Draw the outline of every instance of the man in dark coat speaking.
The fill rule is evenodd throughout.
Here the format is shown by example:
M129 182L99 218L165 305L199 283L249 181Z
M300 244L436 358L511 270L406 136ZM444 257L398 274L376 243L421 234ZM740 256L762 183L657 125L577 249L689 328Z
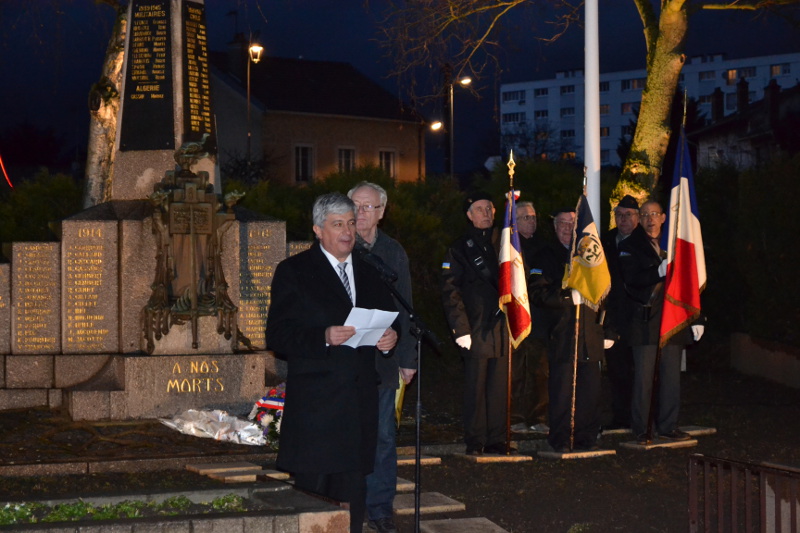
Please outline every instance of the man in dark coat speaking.
M395 347L398 336L392 328L387 329L375 346L348 347L343 344L355 334L355 327L343 325L353 307L394 311L395 307L391 294L372 267L354 258L351 252L356 241L356 220L353 202L344 195L333 193L318 197L313 206L313 229L318 241L308 250L282 261L276 269L271 288L271 301L267 322L267 347L288 360L286 397L277 462L278 468L294 473L297 488L350 504L350 531L361 532L364 517L366 492L365 476L372 471L376 444L378 377L375 368L376 349L387 354Z

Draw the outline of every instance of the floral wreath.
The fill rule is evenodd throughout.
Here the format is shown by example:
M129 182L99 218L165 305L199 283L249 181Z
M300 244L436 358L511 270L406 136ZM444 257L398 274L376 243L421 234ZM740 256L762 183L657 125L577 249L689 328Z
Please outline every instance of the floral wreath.
M285 383L282 383L276 387L271 389L266 395L256 402L247 419L256 421L260 426L264 428L263 434L267 446L277 452L279 445L280 431L285 399Z

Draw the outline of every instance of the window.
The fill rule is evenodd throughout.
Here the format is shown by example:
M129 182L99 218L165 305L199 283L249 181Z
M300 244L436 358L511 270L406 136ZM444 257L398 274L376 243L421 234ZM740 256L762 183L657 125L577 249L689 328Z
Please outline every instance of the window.
M788 75L791 73L791 69L790 64L786 63L782 64L770 65L770 76L775 77L783 75Z
M608 81L604 81L599 83L599 92L608 92L610 89L610 84Z
M526 121L526 113L522 112L515 113L504 113L502 116L502 122L505 124L512 124L521 123Z
M632 114L634 111L636 104L635 102L627 102L621 104L621 114Z
M569 151L567 152L563 152L561 155L561 159L564 160L575 160L576 158L576 153L573 151Z
M571 129L567 130L561 130L561 138L564 139L571 139L575 137L575 131L574 129Z
M564 85L566 86L561 86L560 90L560 94L564 95L567 94L573 94L575 91L575 86L573 85Z
M699 104L705 104L709 105L712 104L713 100L713 95L711 94L707 94L705 95L701 95L698 100Z
M737 109L737 93L727 93L725 96L725 106L726 110L732 111Z
M540 120L547 119L548 117L548 110L538 110L534 112L534 117L536 120Z
M600 137L609 137L610 133L610 128L607 126L603 126L605 127L600 127Z
M737 69L728 69L724 74L724 76L726 80L726 85L735 85L738 79Z
M544 97L548 96L548 88L538 88L534 89L534 97Z
M628 125L624 125L626 126L622 126L621 131L622 131L622 135L627 136L633 136L635 129L634 131L634 126Z
M525 90L518 90L516 91L507 91L502 94L502 99L503 103L516 101L523 102L525 101Z
M380 168L388 174L390 178L396 178L396 155L394 151L390 150L383 150L379 152L379 164Z
M600 151L600 160L601 164L609 164L610 162L610 150L606 149Z
M295 160L295 180L298 182L308 183L312 180L313 174L313 147L306 145L297 145L294 150Z
M602 115L608 115L610 112L610 105L608 104L601 104L599 107L599 114Z
M340 148L338 151L338 169L340 173L347 173L352 172L355 168L355 150L351 148Z
M756 75L756 68L754 67L743 67L745 68L739 69L739 77L750 78L755 77Z
M623 91L630 90L640 90L644 89L645 85L646 78L638 78L632 79L622 80L621 84L621 88Z
M713 71L705 71L699 72L698 77L699 77L699 81L713 81L715 78L715 71L711 70Z
M575 108L573 107L565 107L560 109L560 115L562 118L567 117L571 117L575 116Z

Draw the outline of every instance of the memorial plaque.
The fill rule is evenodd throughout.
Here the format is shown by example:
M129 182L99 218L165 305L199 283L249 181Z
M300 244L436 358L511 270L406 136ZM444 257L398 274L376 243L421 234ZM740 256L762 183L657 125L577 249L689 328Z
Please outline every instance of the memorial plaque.
M241 252L239 272L239 328L255 347L265 348L265 330L267 313L270 301L270 288L275 268L279 262L286 257L285 222L254 221L240 224L240 248Z
M44 242L18 242L12 244L12 318L11 353L16 354L57 354L61 352L60 271L60 243Z
M205 144L206 148L215 146L215 138L212 118L207 36L207 30L204 3L186 1L183 5L182 29L183 43L183 63L184 127L184 141L200 141L205 133L210 137Z
M174 128L170 4L170 0L132 0L130 11L128 45L126 57L125 80L122 108L125 119L121 123L119 151L175 149L175 137Z
M11 335L11 318L10 295L10 264L0 264L0 354L9 354L11 345L10 341Z
M64 319L62 334L62 351L67 354L115 353L119 350L119 334L118 227L118 221L80 220L63 220L62 231L62 315Z
M287 257L290 257L309 249L313 243L313 241L292 241L287 244Z
M213 213L212 205L208 203L181 203L175 202L170 205L170 232L173 234L189 234L193 226L194 234L205 234L209 235L212 233L213 219L212 221Z

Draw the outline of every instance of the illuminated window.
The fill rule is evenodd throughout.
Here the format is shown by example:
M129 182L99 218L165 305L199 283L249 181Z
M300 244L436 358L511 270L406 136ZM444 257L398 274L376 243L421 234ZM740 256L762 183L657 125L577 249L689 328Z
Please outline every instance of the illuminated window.
M295 164L295 178L296 182L308 183L313 179L313 147L306 145L299 145L294 148Z

